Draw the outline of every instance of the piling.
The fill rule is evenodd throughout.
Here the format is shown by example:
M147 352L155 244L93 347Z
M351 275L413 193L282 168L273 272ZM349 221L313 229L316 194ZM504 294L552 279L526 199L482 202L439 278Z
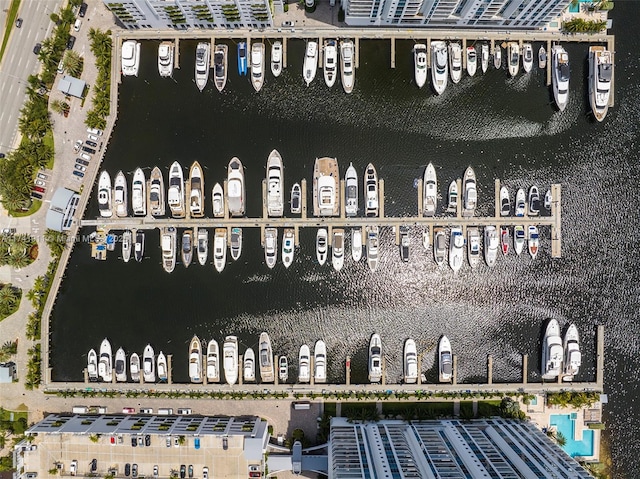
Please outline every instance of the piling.
M306 219L307 217L307 183L306 179L302 179L301 184L301 198L300 198L302 210L301 208L301 218Z
M172 376L172 355L168 353L167 358L167 381L168 385L173 383Z
M391 52L390 65L392 69L395 69L395 55L396 57L395 50L396 45L395 42L395 37L391 37L390 41L391 43Z
M493 365L493 359L491 355L489 355L487 359L487 371L488 369L487 376L487 384L491 385L493 383L492 379Z
M528 380L528 355L524 353L523 357L522 370L522 380L523 384L527 384Z
M323 56L324 52L323 43L323 37L320 36L318 42L318 56L317 54L318 62L318 66L319 68L323 68Z
M360 38L356 36L354 46L354 62L355 68L359 68L359 42Z
M547 54L546 75L546 84L547 86L551 85L552 60L552 45L551 40L547 40Z
M351 383L350 382L351 365L351 360L350 355L346 357L345 366L346 384L348 387Z
M210 63L208 63L212 66L214 65L215 47L215 37L213 36L211 36L210 41Z
M421 216L423 212L423 180L421 177L418 181L417 190L418 190L417 207L417 216Z
M457 384L457 355L453 355L452 368L452 384L455 385Z
M283 69L287 67L287 37L283 37L282 40L282 65Z
M379 194L378 192L379 200L379 216L380 218L384 218L384 180L380 178L379 183Z
M309 361L309 370L310 384L312 387L315 383L315 379L314 358L313 354L310 354Z
M174 58L174 68L176 69L180 69L179 61L180 59L180 40L177 36L175 39Z
M239 353L238 359L239 357L238 364L238 370L239 368L238 377L238 384L241 385L243 384L243 355Z

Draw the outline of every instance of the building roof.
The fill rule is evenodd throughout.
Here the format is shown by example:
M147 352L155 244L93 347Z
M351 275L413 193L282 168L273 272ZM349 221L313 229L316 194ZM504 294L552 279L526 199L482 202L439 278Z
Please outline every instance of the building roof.
M67 95L73 96L79 98L83 98L83 95L86 84L83 80L78 79L68 75L65 75L60 81L58 85L59 90Z
M4 363L0 364L0 383L12 383L15 372L15 363L10 362L8 363Z
M61 187L56 190L52 198L46 217L46 228L61 232L69 229L71 218L75 212L79 196L74 191Z

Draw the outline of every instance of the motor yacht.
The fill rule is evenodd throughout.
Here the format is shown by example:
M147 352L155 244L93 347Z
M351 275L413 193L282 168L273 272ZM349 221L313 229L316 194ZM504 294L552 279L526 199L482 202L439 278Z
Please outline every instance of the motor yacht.
M501 226L500 229L500 245L503 255L507 255L509 251L510 238L509 227L507 226Z
M537 226L533 225L529 225L528 230L528 250L531 257L535 259L538 253L539 249L539 235Z
M173 74L174 58L174 46L173 42L168 41L164 41L159 44L158 50L158 69L160 77L169 77Z
M119 348L116 353L115 358L115 378L117 382L127 382L126 365L126 356L124 350L121 348Z
M546 68L547 60L547 54L546 50L543 45L541 45L538 51L538 66L541 70Z
M206 374L207 382L214 382L216 383L220 381L219 347L216 340L213 339L208 342L207 349Z
M449 265L454 272L458 272L462 266L464 259L464 255L465 239L461 227L452 227L449 244Z
M476 227L467 227L467 256L469 264L471 268L475 268L479 265L481 257L481 239L479 229Z
M514 246L514 250L518 256L522 253L526 240L525 230L523 225L515 225L514 228L514 240L513 238Z
M253 43L251 46L251 82L256 92L260 91L264 83L265 48L264 43Z
M245 352L243 359L243 378L244 382L253 382L256 380L255 371L255 354L252 348L248 348Z
M320 158L316 158L314 165L313 186L313 196L314 216L338 216L340 212L339 177L339 172L338 163L335 158L324 157Z
M299 353L299 357L298 383L310 383L310 350L308 345L305 344L300 347Z
M238 227L233 227L231 230L230 248L231 256L234 261L240 258L242 250L242 229Z
M167 197L171 213L174 218L185 218L185 203L184 180L182 168L180 164L176 161L174 161L171 166L169 174L169 185Z
M430 251L431 245L431 233L430 228L428 225L427 227L423 229L422 236L422 243L423 247L427 253Z
M430 162L425 169L423 181L423 215L426 217L431 217L435 215L437 207L437 198L438 194L437 187L437 179L435 169L432 163Z
M380 334L374 333L371 337L369 347L368 376L370 383L380 383L382 378L382 346Z
M266 166L267 174L267 214L271 217L281 217L284 213L284 189L283 166L282 158L278 151L274 149L269 155Z
M258 352L260 376L262 383L273 383L275 379L274 370L273 355L270 337L267 332L261 332L259 339L259 354Z
M542 344L541 366L542 380L553 380L557 378L561 371L563 360L563 348L558 321L554 319L549 319L545 331Z
M338 55L337 48L337 42L333 39L324 40L323 77L324 75L325 84L330 88L334 85L337 77L337 71L338 67L337 62Z
M139 354L135 353L131 353L129 361L129 369L132 382L140 382L140 373L141 371Z
M98 381L98 363L96 351L92 349L88 352L87 361L87 371L88 377L90 381Z
M449 64L451 80L455 84L459 83L461 79L462 73L462 51L460 43L456 42L449 43Z
M414 64L414 75L416 84L418 88L422 88L426 82L427 76L427 48L425 44L419 43L421 44L415 44L413 48Z
M246 42L238 42L237 49L237 58L238 72L239 76L246 76L247 72L247 47Z
M264 245L265 261L268 267L268 268L272 269L275 265L277 261L277 245L278 233L276 228L265 228L265 238Z
M417 383L419 373L418 366L418 361L416 345L413 339L410 338L405 341L404 348L404 383L409 384L413 384Z
M352 257L354 262L359 262L362 256L362 232L360 228L353 228L351 235L351 249Z
M317 42L311 40L307 42L307 43L304 61L303 64L303 77L306 85L309 86L314 79L316 74L318 59L317 61L318 50L318 46Z
M143 230L138 229L137 231L136 229L134 248L133 247L134 257L137 262L141 262L144 256L145 240L145 235Z
M326 346L323 340L319 340L315 343L314 352L314 384L322 384L327 382L327 361Z
M227 243L227 228L216 228L214 232L214 243L213 248L214 264L215 268L218 272L222 272L226 265Z
M158 380L165 383L168 379L168 372L167 359L164 353L162 351L158 354L157 361L157 370Z
M459 195L458 192L458 186L457 181L453 180L450 184L448 190L447 199L448 197L447 208L447 212L457 212L458 200Z
M204 216L204 193L205 189L204 182L203 171L198 161L194 161L190 168L189 183L190 186L189 191L189 208L191 217L200 218Z
M100 175L98 183L98 203L100 216L107 218L112 216L112 196L111 179L109 173L105 170L103 170Z
M523 217L525 213L526 209L526 195L524 189L520 188L516 194L515 209L515 217Z
M229 163L228 167L227 186L227 202L229 213L232 217L245 216L245 188L244 169L240 160L235 156Z
M299 183L295 183L292 187L290 201L290 210L292 214L300 214L302 210L301 197L301 188Z
M439 341L438 354L439 376L439 381L442 383L447 382L451 382L453 374L452 361L452 351L449 339L443 335Z
M283 233L282 256L282 260L285 267L289 268L293 262L295 249L295 241L294 230L290 228L286 228Z
M133 240L132 232L129 230L124 230L122 237L122 257L124 262L129 262L131 255Z
M439 95L444 93L447 85L448 67L448 59L446 43L443 41L431 41L431 78L434 91Z
M376 169L370 162L366 168L364 178L364 189L366 197L366 216L371 217L377 217L379 212L378 183L378 178Z
M224 195L222 186L218 183L216 183L212 191L212 196L213 214L214 218L223 218L225 213L224 208Z
M218 91L222 92L226 85L228 73L228 46L224 44L216 44L214 50L214 63L213 67L214 75L214 83Z
M340 271L344 264L344 252L345 246L344 230L340 228L334 228L332 238L332 265L336 271Z
M326 261L328 252L328 231L324 228L319 228L316 235L316 254L319 265L324 265Z
M121 53L121 60L122 76L137 76L138 74L140 62L140 43L134 40L123 41Z
M151 172L149 190L149 206L151 214L155 217L165 216L165 193L163 177L161 170L156 165Z
M279 358L279 362L278 375L280 383L283 384L288 380L288 360L286 356L280 356Z
M282 42L280 41L275 41L272 46L271 51L271 71L274 77L278 77L282 71L282 61L283 55Z
M177 232L175 227L164 227L162 230L161 240L162 260L164 270L169 273L173 272L176 262L176 249Z
M127 198L128 194L127 189L127 183L126 178L123 172L119 171L115 177L113 193L113 203L115 207L116 217L126 217L128 214L128 203Z
M153 383L156 381L155 364L155 355L154 350L149 343L145 348L143 354L143 359L142 368L143 378L145 383Z
M574 377L578 374L581 363L581 356L579 340L579 334L576 325L571 323L565 334L563 343L564 355L563 359L564 361L563 381L573 381Z
M463 179L463 195L464 199L463 208L463 216L473 216L477 205L477 200L476 177L473 169L470 165L466 170Z
M137 168L134 173L132 185L132 208L134 216L146 216L147 212L146 205L146 179L143 171L141 168Z
M485 261L488 266L491 267L495 266L497 258L499 245L499 240L497 231L495 226L489 225L484 228L484 251Z
M447 259L447 243L446 232L441 228L434 228L434 239L433 243L434 253L434 257L435 261L438 266L442 266Z
M188 229L183 232L181 244L181 257L183 264L186 269L191 264L193 256L193 230Z
M532 70L533 64L533 51L531 43L524 43L523 46L522 61L524 73L528 73Z
M493 52L493 58L494 66L497 70L501 68L502 58L502 50L499 44L496 41Z
M351 162L345 174L345 212L347 216L355 216L358 212L358 196L357 171Z
M206 228L202 227L196 228L197 248L197 256L199 264L203 266L206 264L208 256L208 232Z
M348 94L352 92L354 86L355 80L354 53L354 46L352 40L342 40L340 43L341 71L341 80L344 91Z
M520 48L518 42L510 42L507 47L508 66L509 76L514 77L518 74L519 66Z
M226 382L230 385L234 385L238 379L238 341L236 336L227 336L223 344L223 367L224 369Z
M537 186L533 185L529 190L528 201L528 216L538 216L540 209L540 199L539 192Z
M489 63L489 46L485 43L484 42L481 46L481 67L482 73L486 73Z
M558 45L554 45L552 48L552 84L555 102L560 111L564 111L568 103L569 95L569 87L570 71L568 54L562 46Z
M509 192L507 186L502 186L500 190L500 216L508 216L511 211L511 206Z
M473 77L477 70L477 54L476 50L474 46L468 46L466 53L466 62L467 72L469 76Z
M588 80L590 104L593 115L598 122L602 122L608 111L613 74L613 64L612 53L601 46L589 46L589 76Z
M208 81L210 66L210 44L207 42L198 42L196 50L195 73L195 81L198 88L202 92Z
M366 246L367 262L370 269L373 273L377 270L379 261L379 227L376 225L372 226L366 226Z
M545 210L550 211L552 206L553 199L551 190L547 190L544 197L544 201L543 203Z

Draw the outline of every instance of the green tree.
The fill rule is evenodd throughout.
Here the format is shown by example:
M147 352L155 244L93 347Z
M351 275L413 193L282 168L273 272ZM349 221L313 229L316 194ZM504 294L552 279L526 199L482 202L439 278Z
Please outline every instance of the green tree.
M56 113L60 114L64 114L64 105L62 100L57 99L52 101L51 100L50 106L51 110Z
M83 68L83 59L78 53L73 50L67 50L63 58L63 67L71 76L78 77L81 75Z

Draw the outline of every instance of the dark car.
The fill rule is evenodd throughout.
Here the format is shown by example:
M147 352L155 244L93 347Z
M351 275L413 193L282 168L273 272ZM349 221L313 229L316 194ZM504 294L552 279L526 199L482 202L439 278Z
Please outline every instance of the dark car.
M96 472L97 468L97 459L95 458L91 460L90 467L90 471L92 472Z
M74 169L73 174L81 178L84 177L84 173L76 170L75 171ZM135 447L135 444L132 445Z
M42 47L41 43L36 43L36 44L33 49L33 53L37 55L39 54L42 48Z
M128 477L129 477L130 473L130 469L131 467L129 463L126 463L125 466L125 476Z
M193 478L193 476L194 470L193 465L190 464L188 467L188 474L189 478Z
M144 442L145 442L145 446L147 446L147 447L151 445L151 436L149 435L145 435Z
M180 479L185 479L186 473L186 467L184 464L180 466Z
M80 16L78 17L84 17L86 13L88 7L86 3L82 3L80 7L78 15Z
M134 436L132 436L131 439L131 445L132 447L136 447L137 445L137 438ZM75 174L75 171L74 172Z
M138 466L135 462L132 466L132 477L134 478L138 477Z
M35 199L42 200L43 198L42 194L36 192L32 192L31 195L31 197Z
M0 158L5 158L5 154L4 153L0 153Z
M89 164L89 162L85 160L80 158L76 158L76 163L86 166L90 165Z
M83 146L81 150L90 154L95 154L96 152L96 150L88 147L87 146Z
M21 18L19 18L17 19L15 24L17 28L21 28L21 27L23 23L23 19Z
M92 147L95 148L97 147L97 143L93 141L89 140L85 140L85 142L87 145Z
M76 39L76 37L72 35L71 35L68 40L66 45L66 49L71 50L69 49L73 49Z

